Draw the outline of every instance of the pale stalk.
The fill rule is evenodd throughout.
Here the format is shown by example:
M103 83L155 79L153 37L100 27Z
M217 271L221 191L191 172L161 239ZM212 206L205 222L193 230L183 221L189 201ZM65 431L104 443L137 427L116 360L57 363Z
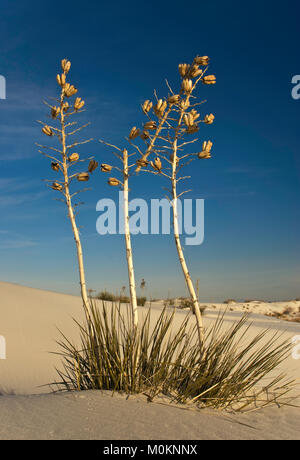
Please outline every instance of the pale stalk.
M177 180L176 176L177 170L177 137L184 113L184 110L182 110L178 123L173 144L172 145L173 152L172 173L172 196L173 222L174 236L179 259L181 266L185 279L189 293L193 303L193 311L196 317L198 334L199 341L200 347L204 341L204 329L202 317L197 296L195 290L186 262L183 252L179 233L178 216L177 205L178 201L177 192Z
M128 196L129 192L128 183L129 172L128 163L128 153L126 149L124 149L123 154L123 174L124 178L123 187L124 213L125 235L126 253L128 269L129 285L132 310L133 318L133 322L135 329L138 325L138 312L137 303L136 288L134 270L132 253L131 240L129 221L129 211Z
M77 254L79 273L81 292L81 296L84 304L85 312L90 316L90 311L89 302L86 285L84 265L83 258L83 254L81 242L72 204L71 197L69 189L69 181L67 159L66 135L65 128L65 116L63 108L64 96L62 89L62 93L60 103L61 111L60 109L61 125L61 136L63 165L64 185L65 195L68 212L71 223L77 250Z

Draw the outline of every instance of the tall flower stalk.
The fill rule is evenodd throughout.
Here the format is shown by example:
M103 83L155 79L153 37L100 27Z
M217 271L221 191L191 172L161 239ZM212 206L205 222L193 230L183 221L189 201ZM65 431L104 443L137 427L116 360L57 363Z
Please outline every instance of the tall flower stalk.
M121 162L122 166L121 168L102 163L101 168L102 172L110 172L114 167L122 176L122 181L114 177L110 177L108 180L108 185L113 186L120 187L123 192L124 229L125 243L128 272L129 286L132 314L132 319L135 329L138 325L138 314L137 301L135 277L133 259L130 230L129 221L129 185L130 169L136 165L134 164L129 165L128 159L132 155L129 155L127 149L122 150L117 147L100 140L103 143L122 153L113 152ZM130 135L132 139L132 132Z
M59 144L59 148L37 144L41 149L39 152L51 160L51 168L56 174L60 174L61 178L59 178L54 181L47 181L50 188L60 193L63 197L59 200L66 204L69 217L76 245L81 295L85 312L90 315L89 300L87 290L82 246L78 226L76 220L76 215L75 208L81 203L73 203L73 198L85 189L71 193L70 188L73 181L85 182L89 180L90 174L97 168L98 164L92 159L81 159L78 153L73 151L74 148L91 140L75 141L68 145L68 138L85 128L88 124L77 127L77 121L69 122L70 117L80 113L85 103L81 98L77 97L71 102L71 98L77 94L78 90L71 84L67 82L67 75L71 66L71 62L66 59L61 60L62 73L57 75L57 82L60 87L60 92L59 96L56 100L57 105L51 105L45 101L45 103L50 109L51 118L55 121L56 126L52 126L47 123L39 121L43 126L42 132L50 138L56 137ZM86 172L78 171L71 174L71 169L88 160L90 161Z
M201 119L196 107L204 102L197 102L195 91L199 83L206 85L213 85L216 81L215 75L206 75L209 60L207 56L197 56L191 64L179 64L179 71L181 78L181 86L179 92L175 94L168 83L169 95L163 99L158 99L155 92L156 101L154 105L149 99L145 101L142 108L148 118L140 135L146 145L145 149L135 146L141 157L137 162L136 173L141 170L166 177L171 183L171 197L170 201L172 206L174 237L179 260L193 306L193 312L196 317L199 342L202 346L205 337L202 317L198 299L183 251L180 235L178 217L178 198L188 191L177 192L179 182L190 177L188 176L178 177L178 172L195 158L204 159L211 158L212 141L203 141L201 152L194 153L184 153L187 146L196 142L198 139L185 140L186 136L192 136L199 131L200 123L212 124L214 120L214 114L209 114ZM153 160L149 162L148 158L154 155ZM151 169L146 168L150 165Z

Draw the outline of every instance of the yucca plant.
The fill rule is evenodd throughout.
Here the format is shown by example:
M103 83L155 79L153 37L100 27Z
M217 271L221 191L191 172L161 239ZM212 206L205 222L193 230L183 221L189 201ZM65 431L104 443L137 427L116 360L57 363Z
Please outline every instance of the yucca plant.
M195 93L199 83L206 85L213 85L216 81L215 75L205 75L208 68L209 58L205 56L196 56L191 65L179 64L179 70L181 81L179 92L175 94L168 83L170 93L165 99L159 99L156 95L156 103L146 100L142 106L143 112L147 115L148 119L141 132L136 128L136 137L140 137L147 145L142 154L142 149L136 146L137 152L142 156L137 162L136 173L141 170L150 172L154 174L163 176L171 182L171 201L173 213L173 229L176 246L179 259L186 283L193 305L193 311L196 317L200 346L204 340L204 328L197 294L187 266L182 247L179 230L178 217L178 198L183 195L185 191L178 194L177 189L178 182L188 178L186 177L178 177L178 173L184 165L188 163L194 158L205 159L211 158L212 141L204 141L201 152L193 153L185 153L186 146L196 142L196 138L185 140L186 137L192 136L198 132L200 123L212 124L215 118L213 114L205 115L204 119L200 119L200 115L195 108L204 102L198 102ZM154 155L153 160L149 162L150 155ZM149 164L152 169L146 169Z
M89 312L89 301L87 291L82 246L80 236L76 220L76 214L75 210L79 203L73 203L73 198L86 189L74 191L72 194L70 190L71 183L75 180L81 183L89 180L91 174L98 166L97 162L91 158L81 160L80 156L74 149L81 145L91 141L91 139L83 140L77 140L69 143L69 138L79 132L89 124L87 124L76 127L78 122L69 120L83 111L86 102L77 96L78 90L74 85L67 82L67 76L71 66L71 62L64 58L61 62L62 73L57 74L56 80L60 88L59 96L55 100L55 105L45 102L49 109L52 120L51 124L45 122L39 121L43 126L42 131L46 136L52 139L56 138L58 142L58 147L36 144L41 148L40 152L45 156L51 160L51 167L55 174L61 176L53 180L47 180L48 186L53 190L58 192L63 196L60 200L67 206L68 216L70 220L76 245L82 301L86 312ZM81 166L85 161L89 161L87 169L83 171L77 166ZM71 172L75 165L79 169L75 172ZM73 100L72 96L76 96ZM55 122L55 126L51 125Z
M142 393L152 400L159 394L167 396L175 403L194 404L200 407L229 408L244 410L262 407L271 404L284 404L289 402L286 397L293 387L293 381L286 381L286 375L278 373L270 378L269 373L274 372L291 351L291 341L280 341L280 335L266 330L259 332L252 340L247 340L247 333L251 325L247 314L229 328L226 324L222 313L208 330L201 350L198 344L197 326L190 322L191 316L189 312L179 325L174 324L174 313L169 313L164 309L157 320L151 321L152 314L150 309L140 322L139 328L134 327L131 318L132 312L130 308L126 313L114 304L109 311L104 303L99 309L95 303L91 307L91 316L84 324L76 323L79 328L81 341L80 346L75 345L63 335L60 344L63 369L58 369L59 381L55 382L55 389L59 391L106 390L135 394Z
M114 168L122 176L122 180L114 177L109 177L108 184L113 187L117 187L123 191L123 201L124 223L124 229L126 253L127 264L128 270L129 288L133 322L136 328L138 325L138 312L135 276L132 251L131 237L129 223L129 179L132 168L134 168L135 164L129 164L129 158L133 155L128 153L127 148L121 149L116 146L100 140L100 142L115 149L114 155L121 161L121 167L113 166L109 164L101 164L101 171L105 173L110 173ZM140 133L136 130L132 129L128 139L133 139Z

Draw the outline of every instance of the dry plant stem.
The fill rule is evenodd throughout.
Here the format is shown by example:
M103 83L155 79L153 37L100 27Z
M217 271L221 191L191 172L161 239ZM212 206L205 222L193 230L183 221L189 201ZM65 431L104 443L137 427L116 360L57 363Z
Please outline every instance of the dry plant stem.
M124 180L123 185L124 207L124 213L125 235L126 253L128 269L129 285L132 310L134 327L138 327L138 314L137 303L136 288L134 270L132 253L131 240L130 230L129 223L129 211L128 196L129 192L128 183L129 172L128 163L128 153L126 149L124 149L123 154L123 170Z
M184 276L192 301L193 301L194 313L196 317L198 334L199 341L200 347L204 341L204 329L202 317L197 296L195 290L186 262L183 252L179 233L178 218L177 205L178 201L177 190L177 153L178 145L177 147L178 133L182 122L184 111L182 108L181 112L172 146L173 150L172 175L172 196L173 222L174 236L179 259Z
M171 108L169 108L166 112L162 118L156 131L145 153L141 158L142 161L148 160L147 159L150 154L159 135L163 127L163 126L167 119L171 111ZM141 166L137 166L136 171L137 174L141 169Z
M173 200L172 204L173 214L173 218L174 236L179 259L185 279L189 292L193 302L194 311L196 318L198 330L199 343L202 344L204 340L204 330L202 317L196 293L194 287L185 259L183 252L179 232L178 221L177 204L176 171L174 175L174 169L173 167L172 182L172 194ZM176 151L174 148L174 153Z
M61 112L60 110L61 132L62 154L62 161L64 180L64 189L67 207L76 245L80 280L81 295L84 305L85 312L90 316L89 302L86 285L85 276L83 257L82 247L79 233L73 209L69 187L69 178L68 174L67 153L66 138L65 123L65 116L63 108L64 98L63 89L62 92L60 102Z

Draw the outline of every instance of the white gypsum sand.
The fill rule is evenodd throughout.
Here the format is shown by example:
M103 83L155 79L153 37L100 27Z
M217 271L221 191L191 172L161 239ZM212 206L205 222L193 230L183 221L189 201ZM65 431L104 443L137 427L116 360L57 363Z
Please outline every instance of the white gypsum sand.
M127 398L118 394L111 398L111 393L94 391L66 394L49 394L50 390L46 384L57 379L55 367L60 367L60 357L49 352L59 351L55 340L61 339L57 327L69 338L78 340L78 331L72 319L83 319L82 298L5 283L0 283L0 335L6 339L6 360L0 360L0 386L4 394L0 399L0 439L199 439L299 439L300 409L291 407L272 407L246 414L231 415L209 409L198 411L170 406L164 399L150 404L141 395ZM249 339L262 329L269 328L273 331L283 331L282 339L300 336L300 323L287 322L255 312L252 316L253 325L249 332ZM299 383L300 373L300 361L291 356L281 365L280 370L285 372L290 379L296 379ZM206 327L217 318L217 310L208 304L203 321ZM241 311L227 311L225 325L229 326L241 316ZM157 318L161 310L161 302L152 305L153 319ZM180 324L186 312L176 311L174 327ZM138 315L144 315L148 308L140 307Z

